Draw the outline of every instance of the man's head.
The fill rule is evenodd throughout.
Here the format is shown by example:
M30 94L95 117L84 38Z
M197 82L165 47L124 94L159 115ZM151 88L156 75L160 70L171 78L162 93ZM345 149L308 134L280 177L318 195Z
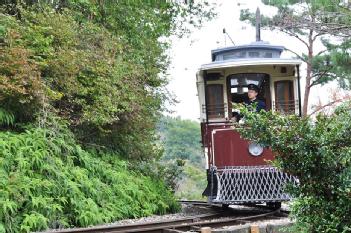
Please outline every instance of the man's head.
M250 101L255 100L258 94L259 90L258 86L254 84L249 84L248 87L248 97Z

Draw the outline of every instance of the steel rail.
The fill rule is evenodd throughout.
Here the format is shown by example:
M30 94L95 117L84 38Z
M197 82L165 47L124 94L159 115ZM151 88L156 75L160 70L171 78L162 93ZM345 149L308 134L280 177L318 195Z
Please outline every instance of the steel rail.
M185 204L196 205L201 206L216 207L221 207L222 205L220 204L210 203L206 201L189 200L188 200L179 200L178 202L181 204Z
M211 221L200 221L188 223L172 223L168 225L156 226L146 226L143 224L136 224L137 226L127 229L112 231L110 232L117 233L130 233L134 232L147 233L152 233L177 232L188 231L194 229L199 229L202 227L220 227L241 224L251 222L248 220L252 220L267 217L275 214L279 212L279 209L271 212L252 216L235 218L229 218Z
M229 213L231 211L224 211L216 213L206 214L185 218L172 220L154 222L144 223L137 223L125 225L106 226L102 226L87 228L80 228L60 230L54 231L56 233L99 233L103 232L116 233L129 233L134 232L153 233L176 232L185 231L193 229L198 229L205 226L212 227L221 227L231 225L236 225L242 223L246 223L259 218L264 218L269 216L273 216L279 213L279 210L275 210L267 213L244 217L224 218L218 220L214 220L214 219L222 217Z
M206 201L190 200L179 200L177 201L181 204L186 204L199 206L203 206L212 208L212 207L225 209L229 207L223 207L222 204L212 203ZM268 211L277 210L277 209L267 206L255 204L256 203L249 204L251 203L247 203L245 204L234 204L235 206L239 206L255 208L261 210L266 210ZM289 214L290 213L289 211L280 209L281 213ZM245 210L247 211L254 212L253 210ZM246 211L244 210L238 210L244 212ZM235 209L232 209L232 211L235 211Z
M263 206L249 206L257 209L253 209L249 210L248 209L240 210L229 208L223 209L221 205L209 203L205 201L195 201L197 200L188 201L180 200L179 202L183 204L197 205L214 208L215 212L181 218L171 220L142 223L136 223L125 225L118 225L100 226L84 228L76 228L51 231L49 233L99 233L103 232L116 233L123 233L135 232L152 233L179 232L194 229L199 229L204 226L213 227L221 227L231 225L236 225L242 223L246 223L259 218L265 218L269 216L272 218L279 218L287 216L286 211L282 211L279 209L273 211L267 207ZM262 214L262 211L270 211L264 213ZM256 214L259 210L261 214Z
M216 228L220 227L237 225L239 224L253 222L249 220L253 220L262 218L266 218L269 216L279 213L279 210L275 210L268 213L251 216L245 217L234 218L215 220L217 221L205 221L187 224L185 225L179 225L169 226L168 229L162 229L162 231L158 231L157 233L169 232L173 232L188 231L192 229L199 229L202 227L209 227ZM131 232L153 233L153 231L143 231L143 229L139 229L141 230L133 231L128 231L128 233Z
M225 216L224 215L229 212L224 210L212 213L197 215L189 217L175 219L171 220L142 223L137 223L122 225L98 226L94 227L82 228L62 229L53 231L43 232L41 233L91 233L112 232L116 233L123 232L133 232L137 230L137 228L154 229L163 229L170 225L180 225L187 224L203 220L216 218ZM148 230L144 232L149 232Z

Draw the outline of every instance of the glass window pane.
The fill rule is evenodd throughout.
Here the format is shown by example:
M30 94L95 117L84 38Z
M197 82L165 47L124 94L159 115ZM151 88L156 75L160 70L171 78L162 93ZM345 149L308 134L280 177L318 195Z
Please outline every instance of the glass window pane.
M236 78L232 78L234 79L231 79L231 86L239 85L238 84L238 80Z
M207 107L208 117L211 118L223 118L224 116L224 108L223 89L223 85L219 84L209 84L207 87L207 101L208 99Z
M241 74L233 74L228 76L228 77L230 80L231 87L247 87L248 84L251 84L260 85L265 77L266 77L266 74L258 73L245 73Z
M277 83L276 90L276 94L279 102L280 101L288 101L288 100L287 97L286 99L287 95L285 95L285 91L287 83L283 82L279 82L281 83Z
M273 56L272 52L265 52L264 54L264 58L272 58Z
M276 110L281 112L290 114L295 112L295 103L293 89L293 82L288 80L284 81L279 81L275 82L275 100Z
M246 52L244 51L238 53L238 58L245 58L246 56Z
M254 58L260 57L259 56L259 52L255 51L253 52L249 52L249 57Z

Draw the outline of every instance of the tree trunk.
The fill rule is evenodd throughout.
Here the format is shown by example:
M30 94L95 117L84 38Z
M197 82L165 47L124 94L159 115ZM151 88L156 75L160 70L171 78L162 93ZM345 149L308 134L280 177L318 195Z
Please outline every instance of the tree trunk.
M302 112L302 116L307 116L308 110L309 96L310 92L310 88L308 84L307 85L307 81L308 77L306 75L306 82L304 94L303 108Z
M313 51L313 42L314 44L313 37L313 30L310 30L308 38L308 56L307 61L306 80L304 94L303 108L302 112L302 116L307 116L308 110L309 98L311 85L312 73L312 69Z

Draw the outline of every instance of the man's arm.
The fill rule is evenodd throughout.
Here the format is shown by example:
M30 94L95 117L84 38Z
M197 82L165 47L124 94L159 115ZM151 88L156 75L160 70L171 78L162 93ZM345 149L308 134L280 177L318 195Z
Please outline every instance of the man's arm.
M257 112L260 112L262 110L266 111L266 106L265 102L260 100L261 101L258 101L256 109Z

